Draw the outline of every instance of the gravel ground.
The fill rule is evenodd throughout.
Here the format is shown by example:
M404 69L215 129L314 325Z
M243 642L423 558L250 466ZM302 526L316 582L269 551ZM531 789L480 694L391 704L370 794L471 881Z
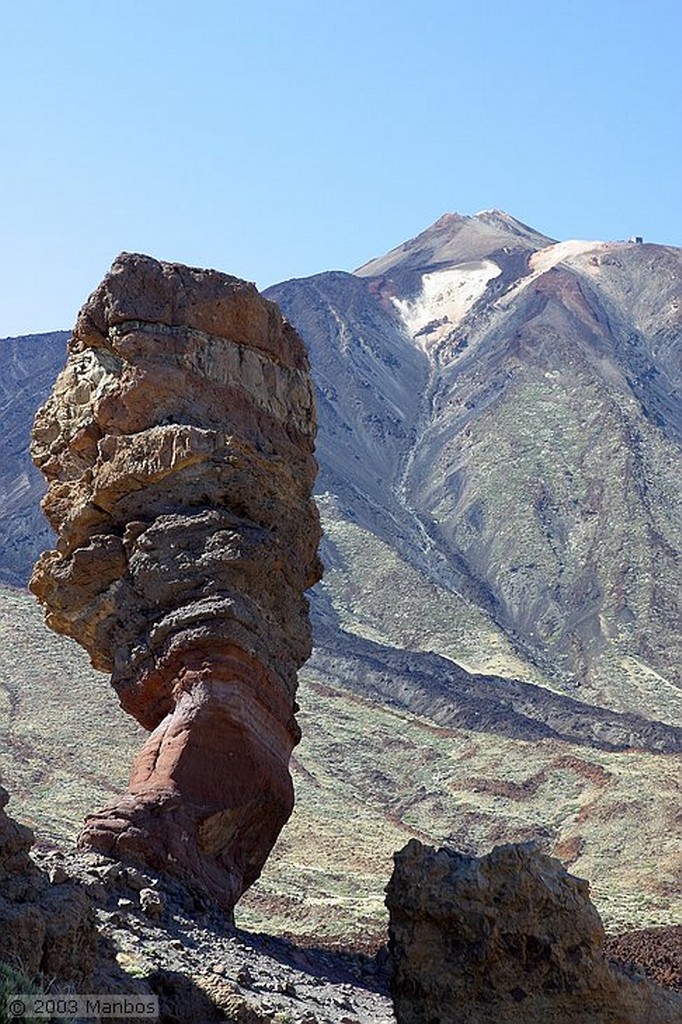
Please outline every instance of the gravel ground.
M228 1020L240 1024L386 1024L395 1021L387 986L387 956L299 945L284 938L251 933L235 928L210 900L148 870L125 866L97 854L34 848L33 857L55 882L75 880L85 887L94 903L100 934L100 965L96 990L114 994L155 992L160 998L162 1024L199 1023Z
M633 930L617 935L607 937L606 952L609 958L616 960L630 969L641 969L653 980L666 987L682 993L682 925L668 927Z

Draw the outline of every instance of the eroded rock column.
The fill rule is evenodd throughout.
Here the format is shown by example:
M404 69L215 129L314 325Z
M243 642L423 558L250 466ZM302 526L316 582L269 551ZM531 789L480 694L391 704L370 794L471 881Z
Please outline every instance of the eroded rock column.
M50 484L43 507L58 536L56 550L42 554L30 585L45 607L48 625L84 645L95 667L109 673L123 707L152 733L132 768L128 793L87 820L78 843L112 856L132 858L204 886L228 910L257 877L294 804L288 761L300 734L295 719L296 671L310 654L311 634L305 591L320 578L318 514L313 502L315 410L306 351L295 332L251 284L225 275L123 253L79 314L65 369L35 421L32 454Z

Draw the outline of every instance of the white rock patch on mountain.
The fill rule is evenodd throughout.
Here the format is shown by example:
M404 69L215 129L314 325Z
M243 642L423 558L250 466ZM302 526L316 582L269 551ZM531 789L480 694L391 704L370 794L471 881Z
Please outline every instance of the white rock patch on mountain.
M392 300L400 314L408 332L424 350L444 337L461 322L478 299L483 295L489 281L500 275L500 268L490 259L461 264L454 268L423 274L421 293L414 300L403 300L397 297Z

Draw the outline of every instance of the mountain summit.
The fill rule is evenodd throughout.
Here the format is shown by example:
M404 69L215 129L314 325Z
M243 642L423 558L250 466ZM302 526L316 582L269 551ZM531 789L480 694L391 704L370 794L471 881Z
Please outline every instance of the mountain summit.
M420 269L424 270L438 266L446 266L483 258L503 249L531 252L552 244L554 240L545 236L500 210L485 210L473 216L465 216L455 213L446 213L427 229L414 238L393 249L385 255L372 260L360 267L355 273L360 276L379 276L394 270Z

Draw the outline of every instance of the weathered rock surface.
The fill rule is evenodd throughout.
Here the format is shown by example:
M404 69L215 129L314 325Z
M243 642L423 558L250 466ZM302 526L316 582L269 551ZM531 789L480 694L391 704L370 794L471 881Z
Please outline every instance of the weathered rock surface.
M31 830L10 818L4 810L9 798L7 791L0 786L0 959L30 978L42 974L45 978L82 985L90 983L95 963L96 935L94 914L86 894L71 884L51 884L48 876L35 865L28 855L35 839Z
M128 794L87 821L79 843L108 854L135 859L202 884L228 910L257 877L294 803L287 762L300 734L295 718L296 671L310 653L311 635L305 592L322 574L317 552L319 522L313 501L315 412L305 348L274 304L262 299L252 285L226 275L123 253L80 312L64 370L34 423L32 456L50 484L42 507L59 537L56 550L41 556L30 585L46 608L48 625L82 643L96 668L109 672L123 707L152 733L134 764Z
M395 869L386 893L390 917L390 946L395 964L392 991L398 1024L556 1024L666 1024L681 1020L682 999L674 993L661 989L642 977L629 976L607 961L603 951L605 935L598 915L588 896L589 884L568 874L559 861L540 853L533 844L499 846L482 858L464 856L450 850L426 847L413 838L395 857Z

